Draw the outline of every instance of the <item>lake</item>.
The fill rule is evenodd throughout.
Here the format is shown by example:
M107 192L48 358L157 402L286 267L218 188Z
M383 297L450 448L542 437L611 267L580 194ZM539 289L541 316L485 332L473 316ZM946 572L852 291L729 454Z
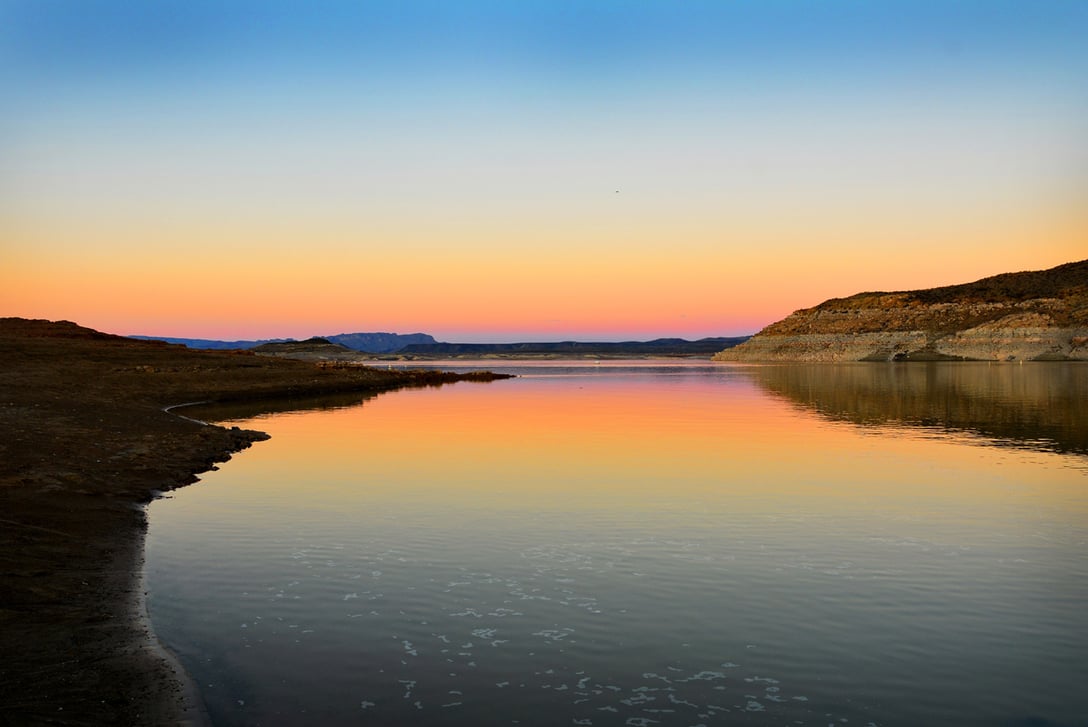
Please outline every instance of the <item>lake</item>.
M512 380L397 391L373 397L297 403L313 409L268 414L222 411L216 415L273 435L189 487L151 504L147 551L149 606L155 630L194 678L218 725L1004 725L1088 725L1088 365L939 363L745 366L691 362L488 362L481 366L520 374Z

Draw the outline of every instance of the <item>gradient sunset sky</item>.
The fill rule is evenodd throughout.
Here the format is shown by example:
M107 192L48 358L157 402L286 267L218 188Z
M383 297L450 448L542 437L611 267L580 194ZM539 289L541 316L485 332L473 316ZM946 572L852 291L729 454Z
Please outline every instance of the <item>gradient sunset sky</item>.
M861 291L931 287L1088 258L1088 2L1077 0L590 2L376 2L0 0L0 315L69 320L113 333L220 338L302 337L353 331L426 332L450 341L685 338L751 333L801 307Z

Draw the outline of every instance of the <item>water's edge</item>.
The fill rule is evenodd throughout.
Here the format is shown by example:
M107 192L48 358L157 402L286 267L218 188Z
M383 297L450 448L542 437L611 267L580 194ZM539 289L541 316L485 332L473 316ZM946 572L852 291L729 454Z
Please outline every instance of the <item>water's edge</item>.
M180 719L175 723L181 727L211 727L213 723L202 695L193 676L185 669L177 655L163 640L154 628L148 607L148 561L146 553L146 529L141 535L136 548L139 563L136 572L136 586L132 617L142 631L148 634L147 647L150 652L169 669L180 688L179 703L176 711L180 712ZM149 520L148 505L144 504L143 511L145 521Z

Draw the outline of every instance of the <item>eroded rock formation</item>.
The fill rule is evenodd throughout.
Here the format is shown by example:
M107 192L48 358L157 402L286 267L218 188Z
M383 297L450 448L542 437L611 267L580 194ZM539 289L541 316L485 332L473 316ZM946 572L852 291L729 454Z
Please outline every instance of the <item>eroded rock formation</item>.
M716 354L715 361L850 361L966 359L975 360L1088 360L1088 259L1048 270L1005 274L966 284L918 291L861 293L847 298L831 299L812 308L800 310L769 326L743 344Z

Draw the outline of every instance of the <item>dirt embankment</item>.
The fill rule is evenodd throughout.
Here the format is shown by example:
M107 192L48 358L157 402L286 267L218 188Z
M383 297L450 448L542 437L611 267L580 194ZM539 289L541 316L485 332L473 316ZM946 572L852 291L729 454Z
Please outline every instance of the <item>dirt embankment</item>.
M255 356L247 353L193 351L180 346L110 336L72 324L0 318L0 655L0 725L67 724L170 724L199 721L201 716L184 692L182 679L161 652L144 619L141 581L143 536L146 529L144 505L158 493L196 481L195 476L266 436L259 432L209 426L165 412L165 407L186 402L269 401L269 408L282 408L295 397L358 392L361 399L378 391L470 379L484 381L500 376L391 371L357 367L318 367L311 363Z

